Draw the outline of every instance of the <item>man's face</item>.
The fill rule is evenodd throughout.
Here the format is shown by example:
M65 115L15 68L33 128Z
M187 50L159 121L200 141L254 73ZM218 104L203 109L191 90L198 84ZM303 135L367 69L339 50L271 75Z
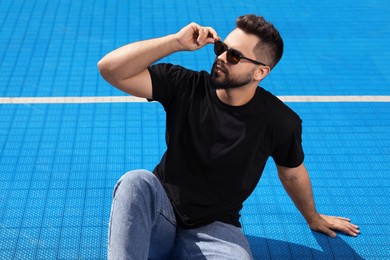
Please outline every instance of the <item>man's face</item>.
M236 64L232 64L227 61L226 52L216 57L212 67L211 76L212 81L216 89L228 89L241 87L249 84L254 81L253 76L259 65L257 65L247 60L242 59ZM228 47L230 49L234 49L240 52L244 56L256 60L255 54L252 51L259 40L256 36L247 34L239 29L235 29L227 36L224 42Z

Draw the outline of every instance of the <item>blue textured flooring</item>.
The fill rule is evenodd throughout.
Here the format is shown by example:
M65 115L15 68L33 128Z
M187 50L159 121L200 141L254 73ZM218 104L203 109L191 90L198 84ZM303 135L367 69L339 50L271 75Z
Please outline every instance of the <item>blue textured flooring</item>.
M212 26L224 37L234 26L234 20L239 14L253 13L264 15L280 29L285 42L285 54L282 61L261 86L278 95L390 95L390 4L386 1L281 1L172 1L54 0L0 0L0 97L116 96L124 94L109 86L97 75L96 62L107 52L129 42L173 33L191 21ZM126 171L138 168L153 169L165 148L164 140L165 118L163 109L156 103L107 104L0 104L0 259L106 259L107 230L112 188L118 178ZM360 226L362 234L356 238L340 235L335 240L311 231L286 194L279 181L272 162L268 163L258 187L245 204L241 219L256 259L390 259L390 253L390 198L390 103L303 103L288 103L303 118L303 143L306 154L305 162L311 176L317 208L321 213L347 216ZM209 70L214 56L210 46L196 52L175 54L163 60L181 64L189 68Z

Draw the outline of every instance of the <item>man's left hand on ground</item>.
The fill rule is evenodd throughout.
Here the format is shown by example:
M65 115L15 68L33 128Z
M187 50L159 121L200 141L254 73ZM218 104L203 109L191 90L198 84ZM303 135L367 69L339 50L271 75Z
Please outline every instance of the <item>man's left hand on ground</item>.
M323 215L324 214L319 214L317 218L313 219L310 223L308 223L310 227L312 230L324 233L332 237L336 237L336 232L342 232L350 236L356 236L361 233L360 232L359 227L350 222L350 219L342 217Z

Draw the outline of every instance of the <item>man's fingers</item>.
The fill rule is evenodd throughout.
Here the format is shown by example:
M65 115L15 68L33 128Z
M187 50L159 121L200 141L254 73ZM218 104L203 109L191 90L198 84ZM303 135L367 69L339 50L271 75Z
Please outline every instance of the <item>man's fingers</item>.
M207 37L208 33L206 28L205 27L201 27L199 30L199 35L197 40L200 45Z
M216 39L217 40L221 40L218 34L212 27L208 27L202 26L194 22L193 22L188 25L180 30L176 35L177 39L183 50L196 50L201 48L210 43L214 43Z
M314 230L322 232L329 236L334 237L336 236L336 232L342 232L348 235L352 236L356 236L361 233L360 232L359 227L356 225L351 223L349 218L330 216L324 215L320 215L321 218L317 218L312 224L311 222L311 226Z
M349 223L343 223L342 227L339 228L341 231L351 236L357 236L360 232L359 227L355 225L348 222Z
M200 27L198 32L197 43L200 45L202 45L206 43L212 43L216 40L218 40L220 39L217 33L213 28L209 27Z
M333 230L340 231L348 235L352 236L356 236L360 233L359 228L358 226L351 223L350 224L350 219L341 217L333 217L325 216L325 218L330 225L330 228Z
M333 218L334 219L343 220L349 222L350 222L350 219L348 218L343 217L339 216L329 216L321 214L320 215L321 217L325 219Z
M212 38L213 42L216 40L220 40L220 37L219 37L217 32L211 27L206 27L208 31L208 38Z
M328 228L330 227L322 226L319 231L320 231L329 236L334 238L335 237L337 236L336 231L335 233L332 229Z
M336 237L336 231L335 233L332 229L332 225L328 222L326 221L322 218L317 218L316 221L309 224L311 228L312 229L316 231L321 232L331 237Z

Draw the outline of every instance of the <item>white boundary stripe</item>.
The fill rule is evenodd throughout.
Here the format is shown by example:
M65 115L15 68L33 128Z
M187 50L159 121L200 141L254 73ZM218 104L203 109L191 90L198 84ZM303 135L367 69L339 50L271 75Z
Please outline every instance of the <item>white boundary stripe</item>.
M14 97L0 98L0 104L67 104L98 103L117 103L138 102L147 102L147 100L143 98L139 98L134 96L103 96L101 97Z
M278 96L282 101L287 102L390 102L390 96Z
M101 97L6 97L0 98L0 104L72 104L95 103L122 103L143 102L147 102L147 100L143 98L139 98L134 96L103 96ZM390 96L277 96L284 102L390 102Z

